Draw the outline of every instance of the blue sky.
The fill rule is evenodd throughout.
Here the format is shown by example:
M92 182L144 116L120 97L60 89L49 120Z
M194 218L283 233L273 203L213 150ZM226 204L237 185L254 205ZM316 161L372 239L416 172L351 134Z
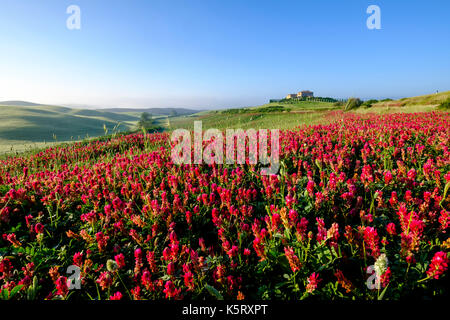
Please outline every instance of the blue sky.
M256 105L304 89L313 90L316 96L376 98L397 98L450 90L450 1L362 0L329 1L275 0L148 0L142 1L104 0L0 0L0 100L25 100L53 104L73 104L106 107L183 107L212 108ZM366 8L373 3L381 8L381 30L368 30ZM81 30L66 29L67 7L74 4L81 8Z

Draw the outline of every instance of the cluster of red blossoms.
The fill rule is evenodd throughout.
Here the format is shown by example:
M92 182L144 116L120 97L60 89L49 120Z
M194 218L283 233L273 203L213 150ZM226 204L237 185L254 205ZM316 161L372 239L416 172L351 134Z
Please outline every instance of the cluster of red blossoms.
M414 114L362 115L334 112L326 116L333 121L327 125L307 126L280 132L280 173L269 176L261 175L260 164L209 164L175 165L171 159L171 142L168 134L135 134L51 148L29 156L13 157L0 161L0 287L10 292L12 299L202 299L221 296L230 299L302 299L314 296L320 298L377 299L379 292L366 286L368 266L374 265L380 274L385 299L448 295L448 279L450 179L450 114L442 112ZM78 267L81 290L71 288L69 266Z

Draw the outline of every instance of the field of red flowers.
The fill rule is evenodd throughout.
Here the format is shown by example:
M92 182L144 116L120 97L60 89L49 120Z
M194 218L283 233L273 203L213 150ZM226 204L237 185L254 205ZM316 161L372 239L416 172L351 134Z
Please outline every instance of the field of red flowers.
M450 174L450 113L429 113L378 115L330 114L331 124L302 127L280 132L280 171L278 175L266 176L260 174L259 165L175 165L171 160L170 134L165 133L128 135L48 149L30 156L8 158L0 163L0 298L5 299L221 299L390 299L443 297L449 292L448 259L450 248L449 232ZM79 267L81 279L80 289L69 289L67 268L73 265Z

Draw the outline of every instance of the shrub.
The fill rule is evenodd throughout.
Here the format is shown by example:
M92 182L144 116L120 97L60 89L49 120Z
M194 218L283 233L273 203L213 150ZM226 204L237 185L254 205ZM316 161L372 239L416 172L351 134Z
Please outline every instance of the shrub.
M137 125L138 125L138 128L142 130L143 129L148 130L153 127L153 122L152 115L147 112L143 112L141 115L141 117Z
M261 108L253 109L248 108L228 109L221 112L224 114L237 114L253 112L261 112L265 113L272 112L282 112L286 111L288 112L292 109L288 108L285 108L284 106L274 105L276 106L259 107Z
M362 103L362 101L358 98L349 98L346 104L345 109L346 111L356 109L360 107Z
M230 109L224 110L223 109L222 114L236 114L245 113L249 112L250 109L241 108L238 108L234 109Z
M256 111L261 112L266 112L264 113L271 112L281 112L286 111L286 108L283 106L266 106L268 107L264 107L256 109Z
M450 108L450 97L449 97L438 106L438 109L443 110L449 110Z
M367 108L373 107L371 106L379 101L375 99L371 99L366 101L362 104L362 105L366 107Z

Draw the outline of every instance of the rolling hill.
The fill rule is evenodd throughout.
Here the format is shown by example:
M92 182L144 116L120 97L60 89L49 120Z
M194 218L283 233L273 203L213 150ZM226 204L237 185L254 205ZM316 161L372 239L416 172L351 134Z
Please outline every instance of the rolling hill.
M15 101L2 101L0 102L0 106L43 106L45 105L26 101L19 101L13 100Z
M194 114L200 112L199 110L196 110L184 108L142 108L144 109L138 108L108 108L104 109L97 109L98 111L102 111L118 113L126 113L131 114L147 112L155 116L171 116L175 114L180 116L183 115L187 115Z
M105 127L110 134L114 131L127 131L135 129L136 124L142 112L149 112L155 119L156 125L167 123L167 117L175 115L182 116L196 113L199 111L182 108L149 108L145 109L131 108L84 109L41 104L32 102L15 100L16 101L0 101L0 153L19 151L32 147L38 147L57 142L77 141L87 137L95 137L105 134Z
M140 118L132 115L115 113L106 111L74 109L57 106L49 106L19 101L14 102L0 102L0 140L0 152L15 150L24 150L26 146L39 145L55 141L62 142L82 139L88 136L93 137L103 135L105 126L111 133L113 130L122 131L126 131L132 129Z
M383 107L381 106L390 107L416 106L418 105L429 106L434 105L435 107L450 97L450 91L446 91L444 92L436 93L425 95L404 98L396 100L386 101L382 101L372 105L378 107Z
M213 111L206 111L187 116L181 116L170 119L170 129L182 128L193 129L193 121L202 121L203 129L214 128L224 129L227 128L240 128L244 129L255 128L264 128L268 129L277 128L281 129L292 128L301 125L316 124L326 121L325 117L330 111L343 109L343 106L337 106L329 102L303 101L285 101L281 102L275 102L259 106L236 109L221 110ZM382 101L374 104L369 108L361 107L350 112L358 113L375 113L379 114L392 113L404 113L433 111L443 101L450 97L450 91L440 93L406 98L396 100ZM268 113L267 109L273 109Z

